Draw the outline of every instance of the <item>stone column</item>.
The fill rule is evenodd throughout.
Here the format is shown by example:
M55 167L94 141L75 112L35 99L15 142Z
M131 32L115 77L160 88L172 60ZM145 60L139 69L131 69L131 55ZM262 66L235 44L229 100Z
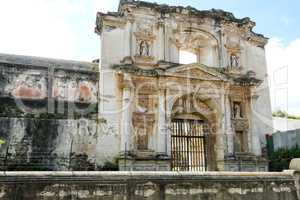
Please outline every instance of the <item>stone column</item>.
M228 67L226 66L227 64L227 59L226 61L227 56L225 52L226 52L225 49L224 44L225 46L224 41L225 39L223 35L223 31L221 29L218 31L219 35L219 44L220 42L218 50L219 62L220 67Z
M232 155L234 152L234 135L232 127L231 116L231 106L228 94L225 94L225 119L226 131L227 149L227 154Z
M224 170L224 158L226 146L225 147L226 143L224 140L225 138L225 117L222 113L226 113L225 106L224 102L225 102L224 92L222 90L219 94L219 98L221 98L217 101L220 109L220 113L218 113L216 124L216 141L215 145L216 153L217 166L219 170Z
M158 155L167 155L167 142L166 144L167 136L167 131L166 118L166 114L165 107L166 109L165 100L165 89L161 89L159 90L158 101L158 109L157 124L157 128L156 147L157 145L156 150Z
M171 123L172 119L172 108L174 104L176 99L176 95L172 94L173 93L169 90L171 89L166 89L166 97L165 95L166 102L165 100L166 105L165 109L165 113L166 119L165 117L166 130L165 128L166 137L165 135L166 141L166 145L165 143L166 151L168 156L171 157L172 150L171 149L171 138L172 132L170 128Z
M131 93L131 88L127 85L125 85L123 89L122 107L121 114L121 125L120 146L120 150L121 154L127 153L127 152L131 150L132 142L131 143L132 127L132 117L131 102L132 98Z
M169 39L169 28L166 24L165 22L164 27L164 60L167 61L171 61L170 58L170 54Z
M254 112L253 114L254 109L252 106L254 105L258 98L259 97L258 94L252 91L251 92L251 96L249 104L251 105L249 105L250 113L249 111L250 117L249 115L250 121L250 126L249 135L250 133L252 137L251 142L251 147L248 148L251 148L251 152L255 154L257 156L261 156L262 154L262 149L260 139L260 135L259 131L255 128L255 121Z
M158 22L158 36L157 53L157 57L158 61L166 59L164 57L165 51L164 53L165 49L164 30L164 23L162 20Z
M124 50L123 54L124 52L123 58L130 56L131 56L131 38L130 40L131 36L131 23L128 21L125 28L124 33Z

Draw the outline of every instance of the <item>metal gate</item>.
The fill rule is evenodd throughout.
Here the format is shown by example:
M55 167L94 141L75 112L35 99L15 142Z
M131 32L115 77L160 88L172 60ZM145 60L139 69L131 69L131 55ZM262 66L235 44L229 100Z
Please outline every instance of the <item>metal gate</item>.
M171 166L173 171L207 171L207 159L206 148L207 150L206 142L206 138L208 131L208 124L203 121L197 120L185 120L177 119L172 121L172 135L171 139L172 157Z

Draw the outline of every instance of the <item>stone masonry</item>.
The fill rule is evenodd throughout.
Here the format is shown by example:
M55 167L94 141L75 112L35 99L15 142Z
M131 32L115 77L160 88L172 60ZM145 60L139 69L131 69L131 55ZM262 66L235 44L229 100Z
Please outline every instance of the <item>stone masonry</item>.
M158 171L268 171L268 163L265 152L265 135L272 132L272 119L264 48L268 39L262 35L253 32L254 22L248 18L238 19L231 13L216 9L201 11L190 7L170 6L134 0L121 0L118 12L97 13L96 25L95 29L101 40L101 53L99 62L82 62L23 56L0 54L0 170L40 170L61 171L76 170L83 171L106 170ZM181 64L179 59L182 50L194 54L197 58L197 63Z

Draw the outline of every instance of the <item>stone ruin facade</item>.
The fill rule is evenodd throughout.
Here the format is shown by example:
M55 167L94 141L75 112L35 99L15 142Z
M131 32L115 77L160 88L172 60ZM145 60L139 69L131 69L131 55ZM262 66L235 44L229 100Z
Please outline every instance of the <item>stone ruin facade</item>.
M49 170L75 170L192 171L268 171L268 163L265 154L265 134L272 133L272 120L265 54L265 45L269 39L252 31L255 23L248 18L238 19L230 13L220 10L200 11L190 7L160 5L141 1L121 0L118 12L97 13L96 32L101 38L101 56L98 64L0 54L0 86L1 104L0 115L1 163L4 169L45 168ZM180 51L192 52L197 58L197 63L180 64Z

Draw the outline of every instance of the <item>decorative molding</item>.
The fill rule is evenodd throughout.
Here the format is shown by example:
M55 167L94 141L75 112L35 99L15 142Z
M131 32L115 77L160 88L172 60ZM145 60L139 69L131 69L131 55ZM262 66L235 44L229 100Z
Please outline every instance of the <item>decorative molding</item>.
M144 41L155 42L153 41L157 38L156 37L153 33L147 32L135 32L134 34L137 40L139 41L143 40Z
M117 19L113 19L109 18L109 19L106 18L103 22L103 26L105 30L112 30L116 28L125 28L125 27L127 23L126 21L118 18Z
M235 131L246 131L246 133L249 128L249 124L247 119L232 119L232 124Z

